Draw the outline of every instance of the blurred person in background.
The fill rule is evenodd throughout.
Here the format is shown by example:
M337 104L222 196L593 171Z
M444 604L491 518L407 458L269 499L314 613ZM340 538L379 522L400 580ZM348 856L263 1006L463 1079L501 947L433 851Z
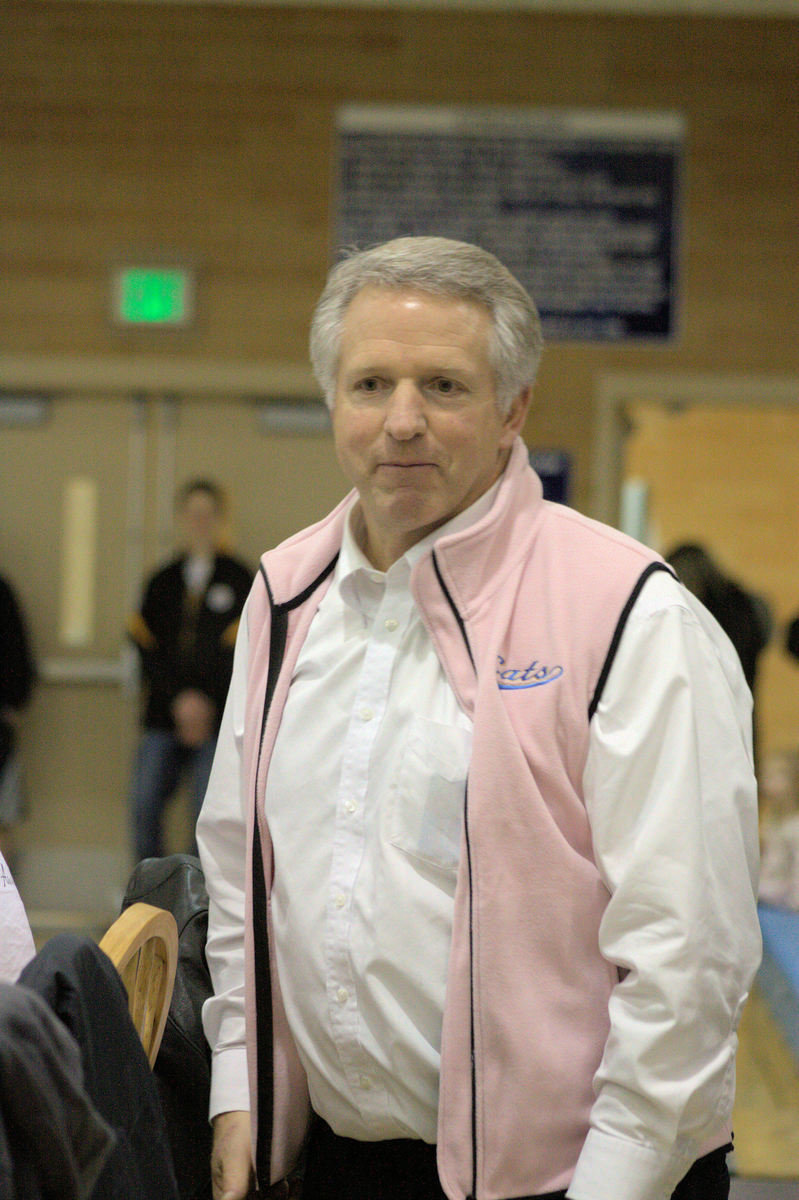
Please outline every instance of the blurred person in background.
M705 547L695 543L680 543L665 556L682 582L702 603L715 618L730 639L740 659L745 678L754 698L753 713L753 730L755 753L757 758L757 715L756 694L757 670L760 657L770 640L773 630L773 617L767 601L762 597L745 589L739 582L725 574ZM799 645L799 621L797 627L797 645Z
M799 750L773 750L764 757L759 777L760 832L761 836L761 866L759 886L759 899L767 904L799 911Z
M785 648L790 656L795 659L799 660L799 615L795 615L788 623L785 632Z
M243 562L221 550L225 509L223 493L215 482L202 479L186 483L178 494L177 511L181 535L181 551L147 581L140 609L129 620L128 631L140 654L143 682L143 727L137 751L132 782L132 804L136 861L163 854L163 812L185 773L189 773L195 821L206 790L224 701L231 676L234 646L240 614L252 581L252 572Z
M23 816L25 803L23 781L17 746L21 712L30 700L36 676L36 672L26 622L14 591L9 583L0 576L0 851L10 863L13 854L12 839L13 828Z

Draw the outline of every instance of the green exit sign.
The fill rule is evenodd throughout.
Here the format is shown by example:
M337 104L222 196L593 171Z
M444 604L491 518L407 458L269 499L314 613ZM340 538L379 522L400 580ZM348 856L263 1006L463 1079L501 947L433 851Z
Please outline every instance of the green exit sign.
M129 327L157 327L166 328L185 327L190 323L193 313L193 280L191 274L184 268L137 266L119 269L114 275L114 318L117 323Z

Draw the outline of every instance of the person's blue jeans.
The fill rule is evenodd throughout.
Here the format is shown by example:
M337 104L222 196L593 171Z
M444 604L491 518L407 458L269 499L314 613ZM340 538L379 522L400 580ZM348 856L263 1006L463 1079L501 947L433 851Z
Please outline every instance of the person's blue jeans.
M194 827L206 791L216 744L215 739L211 739L196 749L184 746L171 731L158 729L144 729L137 749L132 782L132 803L136 862L148 857L160 857L164 851L162 830L164 809L176 790L185 772L190 772ZM194 846L187 848L196 852Z

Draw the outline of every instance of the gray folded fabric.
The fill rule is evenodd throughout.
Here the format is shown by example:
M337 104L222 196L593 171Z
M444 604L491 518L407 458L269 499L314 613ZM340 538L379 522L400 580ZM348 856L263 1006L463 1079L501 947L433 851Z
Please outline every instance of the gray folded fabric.
M80 1047L40 995L19 984L0 984L0 1200L87 1200L116 1142L116 1134L98 1113L84 1089Z

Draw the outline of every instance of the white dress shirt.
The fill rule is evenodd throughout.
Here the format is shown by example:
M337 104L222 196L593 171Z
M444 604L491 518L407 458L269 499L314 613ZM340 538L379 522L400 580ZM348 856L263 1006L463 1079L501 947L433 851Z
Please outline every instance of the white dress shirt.
M672 1194L675 1162L677 1182L692 1163L683 1160L687 1129L709 1124L730 1111L735 1083L736 1028L744 1002L728 980L740 977L742 964L758 965L761 939L753 913L759 858L752 752L751 700L734 648L709 612L666 572L657 571L647 580L629 616L605 690L593 720L583 785L596 862L611 897L600 927L599 947L606 959L631 968L609 1000L610 1032L594 1085L596 1094L590 1129L568 1192L570 1200L663 1200ZM731 809L731 796L742 806L740 823Z
M410 592L411 569L439 536L466 528L490 509L494 488L474 505L408 551L383 575L361 553L348 521L333 580L315 616L297 662L270 765L265 802L275 862L272 908L276 955L287 1018L309 1081L312 1105L337 1133L363 1141L406 1136L436 1142L441 1025L463 819L463 799L471 754L472 724L457 703Z
M401 561L381 577L347 539L336 575L313 623L296 668L296 685L310 703L294 706L294 682L270 768L266 802L276 864L273 905L278 966L290 1024L309 1079L313 1104L339 1133L364 1139L415 1135L434 1142L439 1037L457 855L456 821L447 786L462 790L457 764L459 741L468 767L469 722L458 709L413 605L402 601L410 563ZM697 1104L709 1113L724 1110L735 1078L727 1069L699 1077L692 1065L708 1037L729 1044L738 1013L725 998L723 949L730 929L749 919L739 880L756 876L757 837L747 849L748 860L729 869L734 838L726 839L723 819L732 793L751 796L750 701L731 645L711 616L667 572L653 572L634 604L591 728L584 783L598 869L612 894L600 931L600 950L614 962L635 964L610 1001L611 1030L598 1076L592 1126L569 1193L576 1200L660 1200L659 1171ZM234 951L203 1015L215 1055L210 1113L249 1108L243 1006L243 950ZM206 803L242 812L239 784L246 687L246 610ZM704 926L702 962L690 944L660 946L650 924L630 918L663 903L691 923L699 915ZM702 1010L704 1019L670 1039L669 1009L684 1011L686 1003ZM690 680L690 703L669 705L668 682L676 673ZM441 727L443 756L434 737L416 737L410 726L431 721ZM413 804L418 777L436 779L424 804ZM691 847L701 844L703 869L692 869ZM682 860L687 867L678 880L665 872ZM408 778L408 803L403 798L402 777ZM346 636L333 653L331 637Z

